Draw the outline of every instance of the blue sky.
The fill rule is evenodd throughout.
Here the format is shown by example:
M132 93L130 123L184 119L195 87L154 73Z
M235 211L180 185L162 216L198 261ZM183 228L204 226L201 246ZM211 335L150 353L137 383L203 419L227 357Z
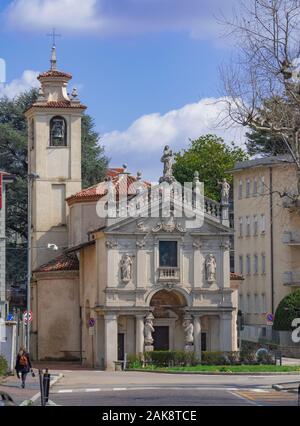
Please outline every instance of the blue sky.
M0 88L0 94L12 96L36 83L36 73L48 69L51 44L51 39L45 36L54 27L64 36L57 39L58 68L73 73L72 85L78 88L81 100L88 106L88 113L95 118L96 126L101 135L112 165L128 164L130 171L142 170L147 178L156 180L161 170L159 160L163 147L167 142L175 150L187 147L189 139L208 132L214 132L223 136L228 142L234 138L239 143L242 139L241 129L224 130L216 127L221 107L219 103L221 85L218 70L220 65L229 61L232 53L232 48L222 35L222 29L215 19L222 12L229 14L237 0L114 0L3 0L0 6L0 58L5 59L7 66L7 83Z

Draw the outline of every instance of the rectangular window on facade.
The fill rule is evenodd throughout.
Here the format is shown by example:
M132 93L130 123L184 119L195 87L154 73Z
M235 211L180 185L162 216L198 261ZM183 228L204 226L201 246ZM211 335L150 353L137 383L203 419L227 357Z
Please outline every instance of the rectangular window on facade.
M259 179L259 192L260 194L264 194L265 190L265 177L263 176L262 175Z
M239 256L239 270L240 274L243 274L244 270L243 272L243 256Z
M250 255L247 255L246 258L246 273L248 276L251 272L251 262Z
M247 310L245 310L249 313L251 313L251 298L250 294L247 294Z
M267 312L266 299L266 295L263 293L261 296L261 301L262 313L266 313Z
M253 218L253 232L254 236L257 236L258 234L258 217L255 215Z
M243 235L243 218L241 218L243 217L239 218L239 236L242 237Z
M243 300L243 296L241 293L239 296L239 308L242 312L244 309Z
M238 192L238 198L241 199L242 199L243 195L243 184L242 180L239 181Z
M249 216L247 216L246 219L246 236L250 236L251 232L251 221Z
M159 244L159 257L160 267L178 267L178 256L177 245L177 241L160 241Z
M265 254L262 254L262 274L265 274L266 272L266 258Z
M66 205L65 201L66 197L65 185L63 184L53 184L52 187L52 195L51 193L52 198L51 202L52 216L52 226L58 226L62 225L66 223Z
M246 181L246 196L247 198L250 197L250 181L249 177Z
M254 297L254 304L255 310L254 308L255 313L259 313L260 311L259 303L259 299L258 294L255 294Z
M257 196L258 187L257 184L257 178L255 177L253 181L253 196Z
M261 234L265 234L266 230L266 223L265 216L263 213L261 216L260 230Z
M258 274L258 256L256 255L254 255L254 274Z

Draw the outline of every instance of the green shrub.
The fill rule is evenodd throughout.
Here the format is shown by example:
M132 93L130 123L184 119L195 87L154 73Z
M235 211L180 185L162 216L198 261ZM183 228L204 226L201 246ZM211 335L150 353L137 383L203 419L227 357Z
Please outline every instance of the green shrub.
M276 311L275 316L273 327L274 330L285 331L292 331L292 327L291 325L293 320L299 316L300 304L300 289L297 289L292 293L283 298L279 304Z
M141 368L143 364L143 355L141 354L129 354L127 357L127 361L130 368Z
M252 350L247 350L243 349L240 353L240 360L242 364L254 364L256 361L256 351Z
M219 351L210 352L206 351L205 351L203 352L202 353L202 364L207 365L224 365L225 360L224 357L224 353Z
M8 371L8 365L6 360L1 354L0 357L0 376L5 375Z
M144 356L144 361L145 359L146 364L153 364L157 366L174 366L181 365L185 366L196 365L197 361L196 356L194 352L174 351L155 351L151 352L146 352Z

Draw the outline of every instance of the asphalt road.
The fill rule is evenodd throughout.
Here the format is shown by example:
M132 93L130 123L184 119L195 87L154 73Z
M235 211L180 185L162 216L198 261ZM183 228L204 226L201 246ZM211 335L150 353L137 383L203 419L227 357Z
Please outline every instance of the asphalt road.
M131 372L109 373L105 372L84 370L82 371L62 371L64 378L51 388L50 398L55 404L63 406L188 406L212 406L217 405L228 406L294 406L298 404L297 393L278 392L272 389L272 385L285 382L300 381L300 376L224 376L208 376L186 374L182 375L173 375Z
M160 388L154 389L139 389L119 391L96 391L82 392L78 391L71 393L51 394L51 399L55 404L63 406L132 406L214 406L296 406L297 404L297 397L293 394L284 394L274 391L257 392L252 390L244 391L224 389L198 389L185 388L181 389L169 388L164 389Z

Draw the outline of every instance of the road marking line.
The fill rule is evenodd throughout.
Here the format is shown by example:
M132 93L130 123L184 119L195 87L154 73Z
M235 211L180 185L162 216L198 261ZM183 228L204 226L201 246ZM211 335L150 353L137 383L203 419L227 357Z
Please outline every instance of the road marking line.
M128 389L126 388L113 388L113 391L125 391Z
M248 391L252 391L258 393L268 393L268 391L263 389L259 389L255 388L257 389L251 389Z
M242 395L241 393L237 392L238 393L229 391L229 393L230 393L236 397L242 399L242 400L257 406L261 406L262 405L257 403L253 400L249 399L249 398Z
M73 393L73 390L71 389L66 389L62 390L58 390L58 393Z

